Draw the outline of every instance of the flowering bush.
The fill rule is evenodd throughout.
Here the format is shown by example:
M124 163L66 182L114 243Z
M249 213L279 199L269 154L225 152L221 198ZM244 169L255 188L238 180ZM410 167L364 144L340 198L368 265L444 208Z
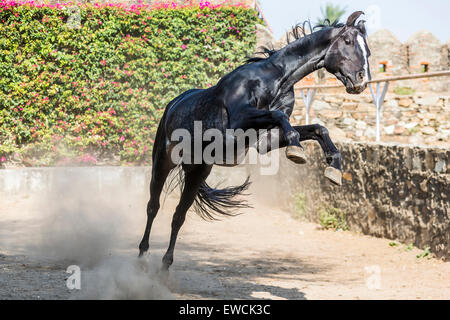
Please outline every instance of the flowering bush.
M255 41L255 24L259 22L256 11L240 6L212 6L206 2L180 7L174 4L124 6L115 4L64 4L50 5L0 0L0 166L8 160L34 166L81 163L85 164L118 163L142 164L150 161L153 141L158 121L166 104L177 95L190 88L211 86L222 76L240 64L245 56L251 54Z

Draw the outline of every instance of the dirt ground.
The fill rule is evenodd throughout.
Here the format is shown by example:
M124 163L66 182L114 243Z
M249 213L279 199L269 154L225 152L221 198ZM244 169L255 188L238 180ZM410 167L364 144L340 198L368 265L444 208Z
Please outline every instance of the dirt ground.
M264 205L255 199L250 201L255 207L236 217L214 222L203 221L193 213L189 214L178 239L174 261L167 285L162 283L158 274L161 258L168 244L171 216L177 197L168 198L155 221L151 235L150 254L142 260L136 259L138 245L145 223L145 193L137 200L119 194L108 194L102 197L61 193L48 198L33 199L29 194L0 199L0 299L194 299L450 299L450 263L431 258L416 258L422 251L418 249L408 250L405 245L389 246L391 240L375 238L349 232L338 232L320 229L318 225L293 219L289 213ZM81 267L81 290L66 288L66 267L74 264Z

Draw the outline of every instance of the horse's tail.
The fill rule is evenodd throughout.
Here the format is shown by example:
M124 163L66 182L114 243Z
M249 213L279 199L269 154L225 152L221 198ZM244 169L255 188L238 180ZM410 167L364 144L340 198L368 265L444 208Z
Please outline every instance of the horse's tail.
M249 177L248 177L242 185L230 187L222 189L211 188L206 182L203 182L200 187L194 202L194 210L199 216L205 220L218 220L218 216L235 216L239 214L236 209L248 208L252 207L244 200L234 198L239 195L242 195L245 190L247 190L250 184Z

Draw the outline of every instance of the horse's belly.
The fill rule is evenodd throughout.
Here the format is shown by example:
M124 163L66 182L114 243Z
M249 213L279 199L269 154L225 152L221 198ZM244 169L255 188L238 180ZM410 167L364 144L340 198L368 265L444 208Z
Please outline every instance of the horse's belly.
M215 165L231 167L241 164L244 162L249 146L244 142L239 141L232 135L224 134L222 143L216 143L212 142L204 148L203 153L204 159L208 162Z

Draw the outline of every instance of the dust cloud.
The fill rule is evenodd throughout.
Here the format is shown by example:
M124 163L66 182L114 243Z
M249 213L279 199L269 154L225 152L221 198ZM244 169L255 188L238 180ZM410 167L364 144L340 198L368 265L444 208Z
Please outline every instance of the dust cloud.
M172 299L174 298L167 287L163 283L158 270L161 264L159 260L143 258L141 259L129 257L114 257L105 259L93 268L84 273L81 284L81 290L76 293L73 297L75 299L156 299Z
M88 177L80 176L75 178L69 174L52 185L52 189L33 204L34 219L36 226L30 230L31 235L24 243L26 255L38 259L50 259L62 266L76 265L81 269L81 290L72 290L72 299L173 299L169 290L160 280L159 275L160 261L148 258L137 259L137 247L145 225L146 190L124 190L123 186L103 185L99 193L97 186L89 184Z

